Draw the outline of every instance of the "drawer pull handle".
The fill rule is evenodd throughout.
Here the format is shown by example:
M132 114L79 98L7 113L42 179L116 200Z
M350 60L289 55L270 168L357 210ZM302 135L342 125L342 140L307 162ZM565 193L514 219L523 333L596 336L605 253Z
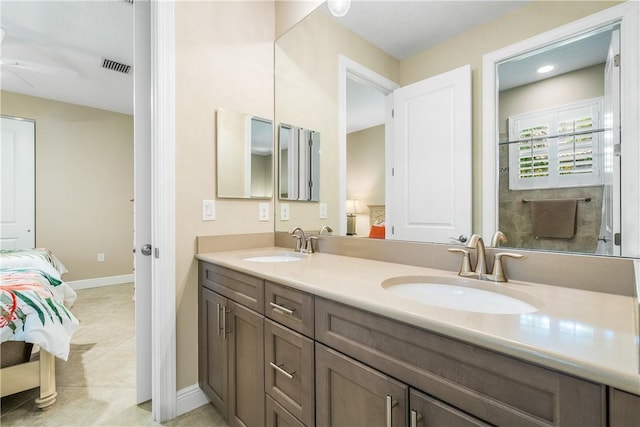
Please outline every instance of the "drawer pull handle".
M394 400L393 399L391 395L387 395L386 398L386 426L388 427L392 427L392 408L398 405L398 401Z
M270 306L275 310L287 315L292 316L294 315L294 310L290 309L280 305L273 302L270 302Z
M423 416L422 415L417 413L415 410L411 410L411 414L410 427L417 427L417 425L423 418Z
M274 369L279 372L285 376L289 379L293 379L295 374L295 371L291 373L288 372L281 367L283 365L277 365L272 362L270 362L270 366Z

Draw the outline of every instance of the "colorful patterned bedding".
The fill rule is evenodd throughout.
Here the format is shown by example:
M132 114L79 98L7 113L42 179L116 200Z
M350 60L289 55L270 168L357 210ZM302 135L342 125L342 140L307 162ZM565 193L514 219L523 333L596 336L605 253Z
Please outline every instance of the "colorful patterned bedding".
M50 250L42 248L34 249L22 249L0 250L0 270L21 268L32 269L37 269L61 282L62 282L61 276L69 271L66 268L63 264ZM63 302L68 307L72 306L77 296L74 290L64 282L56 288L56 299Z
M23 341L39 345L43 349L57 357L67 361L71 337L79 322L65 306L63 302L70 293L76 294L67 284L39 269L16 268L0 270L0 320L1 342L10 341Z
M21 268L37 268L42 270L46 273L60 280L62 275L69 271L62 263L50 250L42 248L34 249L22 249L0 250L0 269Z

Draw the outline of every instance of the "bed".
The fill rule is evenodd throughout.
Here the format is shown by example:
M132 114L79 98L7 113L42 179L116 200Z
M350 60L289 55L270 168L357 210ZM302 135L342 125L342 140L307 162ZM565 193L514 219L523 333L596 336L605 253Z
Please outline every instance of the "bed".
M0 250L0 311L1 355L0 384L2 397L22 391L39 387L39 394L35 405L43 410L54 403L57 395L55 377L55 357L67 361L69 353L71 336L78 326L78 321L69 310L76 298L76 292L62 280L62 275L67 271L63 264L47 249L30 249L28 250ZM34 345L40 349L37 355L31 354Z

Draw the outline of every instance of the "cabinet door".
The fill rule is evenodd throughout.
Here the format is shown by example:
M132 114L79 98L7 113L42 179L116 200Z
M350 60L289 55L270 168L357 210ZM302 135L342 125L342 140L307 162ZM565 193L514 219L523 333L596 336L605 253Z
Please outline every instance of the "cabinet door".
M407 386L381 373L320 344L316 343L316 425L326 427L396 427L405 426L407 422L407 410L408 390Z
M223 417L227 418L228 412L227 408L228 404L227 349L228 340L225 331L225 313L228 303L227 299L205 288L201 288L201 300L199 306L200 315L199 336L199 385Z
M640 425L640 396L611 388L609 390L609 403L610 407L609 414L609 423L610 427L626 427Z
M489 427L490 425L455 408L416 390L412 389L410 395L410 427Z
M292 414L309 427L313 426L315 418L314 391L314 345L312 340L270 320L265 319L265 391L276 401Z
M229 412L228 421L231 426L259 427L264 425L265 419L264 366L264 317L255 312L230 300L228 304L227 323L228 342L229 350L228 354L229 360L228 372L229 378Z

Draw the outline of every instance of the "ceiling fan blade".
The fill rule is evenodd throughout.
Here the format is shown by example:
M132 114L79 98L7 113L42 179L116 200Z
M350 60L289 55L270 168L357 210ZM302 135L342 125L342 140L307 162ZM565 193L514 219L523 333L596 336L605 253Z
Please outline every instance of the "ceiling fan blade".
M73 77L79 74L74 70L67 68L60 67L33 62L8 58L2 58L0 62L3 66L15 68L23 70L58 76L68 76Z

